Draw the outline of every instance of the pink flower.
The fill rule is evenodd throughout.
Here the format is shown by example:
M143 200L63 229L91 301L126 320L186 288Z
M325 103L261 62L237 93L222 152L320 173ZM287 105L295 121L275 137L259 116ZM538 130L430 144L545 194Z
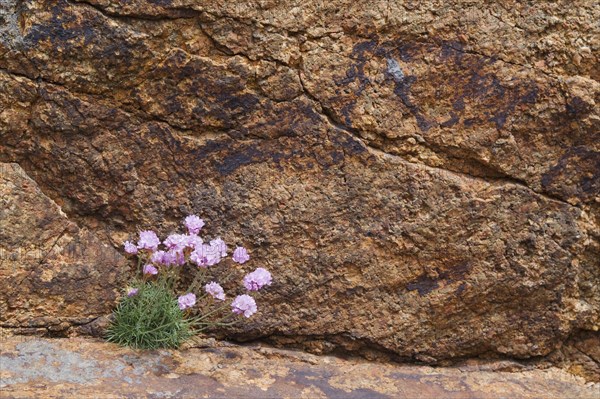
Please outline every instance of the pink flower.
M134 288L130 288L127 293L127 297L132 297L137 295L139 290L140 289Z
M138 249L134 244L129 241L125 241L124 244L124 249L126 253L131 254L137 254L138 250Z
M249 260L250 258L248 254L246 249L242 247L238 247L234 250L232 258L236 262L242 264Z
M201 237L197 235L193 234L188 234L186 239L187 243L186 246L189 248L194 249L203 244L203 241Z
M176 251L172 250L174 251L169 251L169 254L173 257L174 261L173 264L175 265L182 266L184 265L186 261L185 258L185 253L184 255L183 251Z
M264 286L271 285L272 279L270 272L263 268L257 268L256 270L248 274L244 277L243 282L244 286L250 291L256 291L260 290Z
M197 247L190 255L190 261L196 264L197 266L202 267L206 267L207 263L207 259L202 248L203 247Z
M182 251L187 247L188 243L188 236L183 234L172 234L167 237L163 243L169 250Z
M197 216L195 215L190 215L185 218L185 222L184 223L190 234L198 234L201 229L205 224L204 221Z
M219 263L221 259L220 253L217 248L203 244L203 248L205 249L207 257L207 266L211 266L215 265Z
M172 234L167 237L163 243L170 250L178 251L182 251L186 248L194 249L203 243L202 238L197 235L191 234Z
M227 246L223 240L219 237L217 237L217 238L211 241L210 242L211 247L213 247L219 252L221 257L226 257L227 255Z
M209 245L203 244L196 248L190 255L190 260L196 264L201 267L206 267L215 265L221 261L220 254L214 247Z
M236 297L233 301L231 305L233 313L238 314L242 314L248 318L254 314L257 310L256 302L252 297L246 294L244 294Z
M158 274L158 269L155 267L149 264L148 264L143 267L143 274L155 275Z
M183 295L178 298L178 305L181 310L194 306L196 302L196 298L195 294L191 293L190 293Z
M149 230L140 232L140 238L137 245L138 249L148 249L153 251L157 249L160 243L159 239L154 231Z
M211 282L205 285L205 291L212 296L217 299L221 300L225 300L225 294L223 289L218 283L214 282Z
M165 251L160 250L153 253L150 259L152 263L164 265L166 265L165 261L165 257L166 253Z

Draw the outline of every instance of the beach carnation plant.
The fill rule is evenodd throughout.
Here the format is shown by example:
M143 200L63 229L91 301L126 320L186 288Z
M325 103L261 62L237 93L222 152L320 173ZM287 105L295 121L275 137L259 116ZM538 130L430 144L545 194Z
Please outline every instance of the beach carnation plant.
M138 263L134 276L124 291L107 332L107 340L121 345L140 349L176 348L199 332L220 327L230 326L254 315L258 310L255 297L273 282L269 271L261 267L252 270L246 267L251 258L246 248L237 245L233 250L219 236L209 240L200 234L206 222L196 215L189 215L184 219L185 233L173 233L161 241L156 232L149 230L140 231L138 241L126 241L123 246L124 252ZM220 282L217 276L225 275Z

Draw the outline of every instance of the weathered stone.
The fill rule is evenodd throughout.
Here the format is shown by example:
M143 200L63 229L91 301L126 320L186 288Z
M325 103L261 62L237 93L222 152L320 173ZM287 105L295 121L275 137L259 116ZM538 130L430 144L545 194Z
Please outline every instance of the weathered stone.
M134 397L219 398L227 397L262 398L393 398L401 397L438 398L494 398L498 397L523 398L596 398L599 387L558 369L532 370L523 367L515 371L506 371L507 365L502 363L475 364L452 368L434 368L422 366L407 366L385 363L368 363L354 359L341 359L329 356L322 357L289 351L257 347L243 347L223 344L206 348L193 348L183 351L168 351L142 352L119 348L114 345L81 339L61 340L25 340L13 338L2 342L0 357L1 390L4 394L14 398L42 397L57 398L76 396L109 398Z
M1 161L17 162L71 218L116 246L142 227L157 227L167 234L187 213L198 213L210 222L208 233L243 240L256 263L272 270L276 282L262 299L261 313L243 327L220 332L241 339L264 338L273 342L325 352L339 348L366 353L375 349L431 363L463 356L541 356L556 350L571 335L600 328L600 90L597 53L599 7L586 1L499 5L459 2L404 4L306 1L300 6L287 2L234 3L181 1L41 1L5 2L1 10L7 23L0 33L0 115Z
M571 373L582 377L589 381L600 382L600 333L596 332L583 332L566 341L564 345L558 350L547 357L547 361L551 364L557 365L562 368L567 370Z
M0 326L21 333L44 333L52 336L69 334L85 325L110 312L114 306L117 293L123 281L123 273L126 269L124 258L110 246L102 242L86 228L80 228L68 219L56 204L42 193L36 183L29 179L18 165L1 163L0 168L0 196L2 203L0 237L0 287Z

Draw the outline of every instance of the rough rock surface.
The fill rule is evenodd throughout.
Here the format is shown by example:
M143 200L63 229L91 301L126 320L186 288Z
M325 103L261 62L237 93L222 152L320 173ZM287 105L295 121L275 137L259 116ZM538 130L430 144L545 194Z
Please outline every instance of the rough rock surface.
M188 213L198 213L210 222L211 233L244 240L256 264L269 268L276 278L257 317L240 329L224 332L241 339L267 337L274 342L326 352L337 347L365 352L376 349L427 362L466 356L490 355L522 358L549 354L575 333L600 329L600 75L598 55L600 4L583 0L526 3L517 1L490 3L451 1L391 2L309 1L214 2L210 1L37 1L4 1L0 7L0 160L18 163L72 220L116 246L140 228L158 226L166 234Z
M596 398L600 385L588 383L559 369L507 371L512 366L507 363L475 364L452 368L438 368L367 362L326 356L322 357L289 351L228 345L182 351L137 352L112 345L79 339L31 340L13 339L3 342L0 354L0 388L4 394L14 398L44 397L49 398L77 397L116 398L128 397L177 398L354 398L482 398Z
M18 164L0 164L0 221L0 255L0 327L22 334L66 335L77 332L93 332L95 320L111 311L121 287L126 266L125 259L113 248L100 240L86 228L80 228L67 217L54 202L43 194L35 182L28 178Z
M583 332L571 338L558 350L554 352L543 360L552 364L561 367L567 370L571 373L582 377L589 381L600 382L600 335L589 332Z

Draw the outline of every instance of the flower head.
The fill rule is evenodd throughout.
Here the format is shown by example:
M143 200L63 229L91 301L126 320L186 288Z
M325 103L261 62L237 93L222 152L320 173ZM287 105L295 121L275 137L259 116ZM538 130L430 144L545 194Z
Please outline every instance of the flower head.
M249 260L250 258L248 254L246 249L243 247L238 247L234 250L232 258L236 262L242 264Z
M191 293L190 293L183 295L178 298L178 305L181 310L194 306L196 302L196 298L195 294Z
M215 239L210 241L210 245L216 249L219 253L221 257L226 257L227 255L227 246L223 240L219 237Z
M181 251L185 249L188 245L188 236L184 234L172 234L167 237L163 243L169 250Z
M246 275L243 280L243 283L247 290L252 291L256 291L260 290L264 286L271 285L272 279L270 272L263 268L257 268L256 270Z
M221 259L220 254L217 249L209 245L203 244L196 248L190 255L190 260L196 264L201 267L206 267L215 265L220 262Z
M199 247L194 250L190 255L190 260L198 266L201 267L206 267L207 265L207 259L202 249L202 247Z
M195 215L190 215L185 218L185 219L184 223L190 234L198 234L201 229L205 224L204 221L197 216Z
M186 242L187 240L186 246L189 248L194 249L203 244L203 239L199 236L195 234L189 234L187 235L186 236Z
M225 294L223 288L217 283L215 282L211 282L205 285L205 291L216 299L223 300L225 300Z
M165 251L159 250L160 251L156 251L152 254L150 259L152 263L164 265L166 265L165 261L165 257L166 253Z
M238 314L242 314L248 318L254 314L257 310L256 302L252 297L246 294L244 294L236 297L233 301L231 305L233 313Z
M150 230L140 232L140 238L138 242L137 249L148 249L153 251L157 249L160 241L155 232Z
M134 244L129 241L125 241L124 244L124 249L126 253L131 254L137 254L138 250L138 249Z
M139 290L138 288L132 288L127 291L127 297L132 297L137 295Z
M148 264L143 267L143 274L155 275L158 274L158 269L150 264Z
M185 255L183 251L171 251L169 252L173 252L173 256L175 257L175 265L182 266L186 263Z

